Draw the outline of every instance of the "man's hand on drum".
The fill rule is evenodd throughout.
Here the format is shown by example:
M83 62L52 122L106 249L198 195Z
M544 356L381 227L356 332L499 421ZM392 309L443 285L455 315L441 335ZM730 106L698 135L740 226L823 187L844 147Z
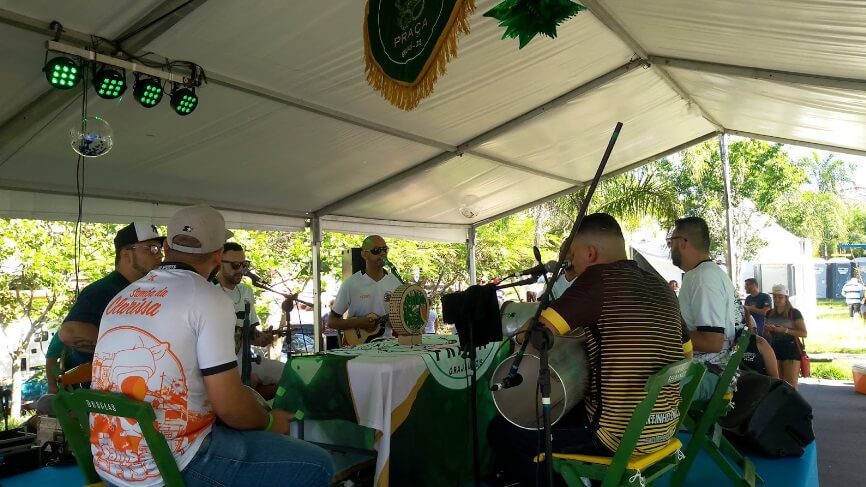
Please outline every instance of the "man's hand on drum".
M279 409L274 409L270 411L273 418L273 422L269 431L279 434L285 435L290 433L291 423L295 417L294 413Z

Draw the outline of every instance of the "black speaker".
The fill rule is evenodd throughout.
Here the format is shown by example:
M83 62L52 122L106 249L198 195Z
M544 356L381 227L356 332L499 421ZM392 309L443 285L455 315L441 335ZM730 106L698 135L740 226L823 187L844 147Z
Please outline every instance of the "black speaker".
M342 265L343 281L351 275L365 268L366 264L361 255L361 248L352 248L343 250L342 255Z
M740 377L733 400L734 408L729 414L719 420L719 424L724 428L726 437L738 447L767 457L776 458L802 455L806 446L815 439L812 423L813 417L811 405L792 387L784 381L752 372L745 372Z

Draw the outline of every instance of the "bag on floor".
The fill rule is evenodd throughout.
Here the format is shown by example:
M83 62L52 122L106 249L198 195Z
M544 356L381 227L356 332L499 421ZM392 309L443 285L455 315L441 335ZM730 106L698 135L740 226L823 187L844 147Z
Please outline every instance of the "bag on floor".
M726 436L733 444L763 456L774 458L794 456L799 457L804 453L805 447L814 440L812 408L806 400L786 382L756 373L752 372L741 374L733 400L734 408L729 414L719 420L719 424L724 428Z

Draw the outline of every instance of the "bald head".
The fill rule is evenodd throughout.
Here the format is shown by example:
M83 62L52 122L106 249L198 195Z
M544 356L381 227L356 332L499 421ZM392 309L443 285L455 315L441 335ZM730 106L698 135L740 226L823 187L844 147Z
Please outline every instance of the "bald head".
M366 272L372 276L378 276L382 271L388 252L388 248L385 241L381 236L375 235L370 235L363 240L361 248L361 255L366 264Z
M595 213L585 217L575 236L571 247L572 263L577 275L582 274L589 266L614 262L626 259L624 239L621 229L617 221L610 215L603 213Z

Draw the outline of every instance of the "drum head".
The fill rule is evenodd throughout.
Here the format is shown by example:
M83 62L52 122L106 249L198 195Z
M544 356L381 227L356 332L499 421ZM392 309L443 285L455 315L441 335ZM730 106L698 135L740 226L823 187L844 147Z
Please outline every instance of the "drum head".
M423 288L415 284L403 284L395 289L389 300L389 320L392 327L399 335L418 335L422 333L427 323L429 305L426 294Z
M583 335L557 336L548 358L551 375L551 421L554 425L585 397L587 382L587 369ZM543 428L541 412L541 395L536 393L540 361L539 353L530 347L521 362L518 371L523 378L522 383L517 386L496 391L492 394L495 406L503 417L514 425L525 429L534 430ZM501 382L507 375L516 357L516 353L501 362L492 375L491 383Z
M523 382L517 386L497 391L492 394L495 405L504 418L519 428L534 430L543 428L541 412L541 396L536 391L540 360L538 356L527 353L520 364L519 372L523 378ZM564 414L566 403L566 393L559 375L551 366L551 424L556 424ZM496 383L501 382L508 373L516 356L512 355L502 362L494 372L491 382ZM535 402L530 398L536 397Z

